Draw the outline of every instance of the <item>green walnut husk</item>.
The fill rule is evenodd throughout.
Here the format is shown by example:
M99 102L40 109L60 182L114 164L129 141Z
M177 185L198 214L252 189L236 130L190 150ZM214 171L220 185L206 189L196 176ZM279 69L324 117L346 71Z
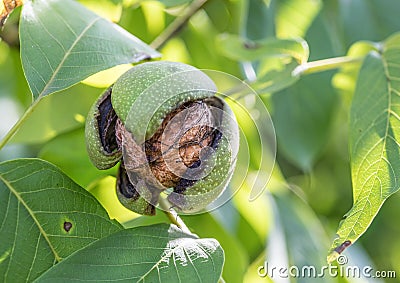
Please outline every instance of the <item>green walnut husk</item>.
M114 143L107 141L107 139L116 139L112 136L112 132L115 132L114 128L116 123L117 117L111 105L111 92L112 88L109 88L106 92L102 94L96 102L92 106L88 114L86 121L85 131L86 147L90 158L93 164L99 169L104 170L112 167L119 162L122 156L121 149Z
M152 62L139 65L129 70L118 79L113 88L112 104L118 116L135 138L137 140L150 137L161 124L166 115L179 105L186 102L214 96L216 89L214 82L206 75L194 67L181 63L161 61L162 62Z
M208 76L194 67L180 63L160 61L141 64L134 67L119 78L96 102L89 112L86 127L86 135L87 149L92 162L98 169L108 169L121 160L117 178L117 194L120 201L125 207L140 214L153 215L161 193L169 189L168 202L182 212L193 212L200 211L217 198L227 186L234 168L238 146L238 127L229 106L221 99L215 96L216 86Z

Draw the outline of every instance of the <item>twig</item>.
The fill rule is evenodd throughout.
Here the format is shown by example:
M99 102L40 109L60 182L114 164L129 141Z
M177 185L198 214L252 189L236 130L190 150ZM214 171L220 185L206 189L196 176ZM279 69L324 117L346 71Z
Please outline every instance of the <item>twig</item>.
M178 16L156 39L150 44L151 47L155 49L159 49L160 48L179 31L196 12L208 1L206 0L195 0L183 11L182 15Z
M172 223L179 227L183 232L188 234L192 234L192 233L189 228L188 228L184 222L177 213L171 206L171 205L165 198L161 197L160 196L159 201L160 207L167 216L171 222Z

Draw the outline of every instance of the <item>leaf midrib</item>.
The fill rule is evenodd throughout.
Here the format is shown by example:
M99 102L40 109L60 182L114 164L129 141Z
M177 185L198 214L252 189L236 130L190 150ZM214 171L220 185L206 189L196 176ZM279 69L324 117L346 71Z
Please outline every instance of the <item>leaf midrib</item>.
M175 254L175 250L181 247L184 248L185 245L183 244L179 244L172 249L170 249L170 253L163 255L161 255L160 260L154 263L154 265L144 274L135 282L139 282L142 281L144 282L145 277L150 274L150 272L154 270L156 267L158 270L158 267L164 259L166 259ZM197 272L196 267L194 266L191 260L190 261L192 264L192 265L196 271L197 274ZM187 238L185 239L188 240L195 240L197 239ZM168 241L169 242L176 239L178 238L173 238ZM179 274L178 271L176 271L178 275L179 278ZM196 244L199 246L197 242ZM175 265L175 261L174 259L174 263Z
M15 196L19 202L23 205L30 215L37 226L39 230L41 235L43 235L44 238L48 244L55 257L55 258L58 262L61 261L61 258L56 251L48 237L46 233L43 229L40 223L36 217L34 213L29 207L20 195L13 187L3 176L4 175L0 174L0 179L9 189Z
M379 165L377 169L373 171L374 176L373 185L369 191L364 204L360 213L353 225L350 227L350 230L344 239L348 239L352 232L357 235L357 232L353 229L359 222L359 220L362 215L366 205L369 201L373 188L378 177L378 173L381 169L381 165L384 160L384 155L386 144L388 138L389 124L391 112L392 95L391 91L392 91L390 76L388 69L387 63L385 59L384 55L381 55L381 61L383 66L385 78L387 82L388 101L388 105L386 109L387 110L387 114L385 130L385 134L383 140L382 148L379 159ZM371 222L379 210L378 208L376 214L371 216ZM361 235L352 240L356 241ZM380 187L381 195L382 197L382 187ZM380 201L384 200L381 196Z
M54 71L52 75L42 91L39 95L38 98L39 99L45 95L46 95L46 92L51 84L52 84L55 78L59 72L62 67L74 48L84 35L95 23L101 19L101 17L97 17L85 27L77 37L72 44L68 49L64 55L62 59Z

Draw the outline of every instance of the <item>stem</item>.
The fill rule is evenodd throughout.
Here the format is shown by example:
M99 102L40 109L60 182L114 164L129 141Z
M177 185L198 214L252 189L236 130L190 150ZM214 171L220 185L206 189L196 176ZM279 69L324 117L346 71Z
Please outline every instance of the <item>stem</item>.
M208 1L206 0L195 0L187 7L186 7L182 14L175 19L150 45L151 47L155 49L159 49L160 48L179 31L196 12Z
M172 223L179 227L183 232L188 234L192 234L192 233L189 228L188 228L184 222L177 213L171 206L171 205L165 198L161 197L160 196L159 201L160 207L167 216L171 222Z
M33 112L37 106L40 99L36 99L23 114L13 126L7 133L0 142L0 150L3 148L16 133L20 127L25 121Z
M292 73L293 76L297 76L306 74L310 74L325 71L334 69L342 67L346 65L357 64L361 62L365 57L358 57L342 56L344 57L339 57L320 60L315 61L302 64L295 68Z

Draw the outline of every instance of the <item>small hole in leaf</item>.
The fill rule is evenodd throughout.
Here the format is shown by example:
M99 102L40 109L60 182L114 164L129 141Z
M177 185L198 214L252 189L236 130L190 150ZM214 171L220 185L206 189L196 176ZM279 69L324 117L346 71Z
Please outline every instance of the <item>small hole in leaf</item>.
M68 221L64 222L63 227L66 232L69 232L70 231L72 227L72 223L70 222L66 222Z

